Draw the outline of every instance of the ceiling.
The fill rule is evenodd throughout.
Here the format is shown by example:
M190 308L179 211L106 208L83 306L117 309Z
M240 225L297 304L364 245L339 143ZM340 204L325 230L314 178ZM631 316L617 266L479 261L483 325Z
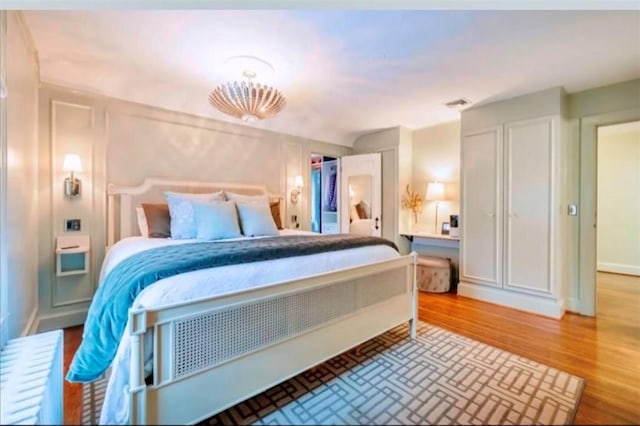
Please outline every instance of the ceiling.
M287 107L278 115L251 126L350 146L357 135L396 125L419 128L459 118L459 111L442 105L461 96L479 104L562 85L569 93L640 77L640 11L321 11L236 11L197 10L193 11L24 11L24 15L39 54L41 81L102 94L117 98L231 122L239 122L209 107L208 93L219 83L241 78L224 63L232 55L254 55L270 63L276 72L264 77L287 97Z

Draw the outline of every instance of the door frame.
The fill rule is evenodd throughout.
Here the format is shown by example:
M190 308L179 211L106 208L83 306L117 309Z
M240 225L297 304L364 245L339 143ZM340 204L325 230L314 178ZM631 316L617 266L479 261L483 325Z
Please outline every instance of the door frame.
M578 283L579 291L579 313L588 316L595 316L596 312L597 243L597 151L598 127L623 123L640 120L640 109L634 108L590 116L582 117L580 121L580 166L579 171L580 179L579 204L580 208L578 245L579 259Z

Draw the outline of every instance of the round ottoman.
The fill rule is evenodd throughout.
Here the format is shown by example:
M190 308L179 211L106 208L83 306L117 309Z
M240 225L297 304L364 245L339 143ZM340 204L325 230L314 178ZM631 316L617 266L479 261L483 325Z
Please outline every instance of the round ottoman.
M417 263L417 275L416 277L417 283L418 290L435 293L449 292L451 281L451 271L450 260L441 258L428 256L419 256Z

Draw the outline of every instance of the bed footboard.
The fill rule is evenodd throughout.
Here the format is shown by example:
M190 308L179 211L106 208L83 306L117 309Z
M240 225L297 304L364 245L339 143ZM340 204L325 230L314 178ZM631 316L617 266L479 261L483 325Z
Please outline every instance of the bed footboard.
M415 253L406 256L369 265L342 270L224 296L211 298L158 309L132 310L130 314L131 354L130 390L131 394L130 420L131 424L185 424L203 420L384 332L406 321L411 321L411 338L415 337L416 316ZM153 384L144 385L144 335L153 331Z

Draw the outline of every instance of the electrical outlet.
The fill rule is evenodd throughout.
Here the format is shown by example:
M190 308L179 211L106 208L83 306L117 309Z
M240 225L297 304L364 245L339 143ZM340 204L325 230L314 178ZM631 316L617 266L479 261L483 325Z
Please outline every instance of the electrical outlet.
M81 229L81 219L65 219L65 232L71 232L80 231Z

